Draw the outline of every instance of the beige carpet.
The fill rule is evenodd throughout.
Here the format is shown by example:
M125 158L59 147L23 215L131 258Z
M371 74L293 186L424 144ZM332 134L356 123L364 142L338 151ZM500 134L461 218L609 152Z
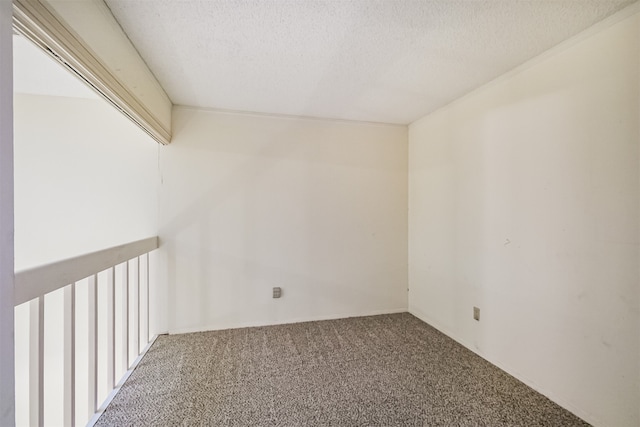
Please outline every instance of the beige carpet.
M99 420L96 426L532 426L579 426L587 424L541 395L408 313L159 337Z

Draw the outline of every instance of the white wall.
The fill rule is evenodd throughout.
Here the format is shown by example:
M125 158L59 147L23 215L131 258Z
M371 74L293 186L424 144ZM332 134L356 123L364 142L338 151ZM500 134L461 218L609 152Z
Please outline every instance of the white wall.
M158 275L168 277L170 332L177 332L279 323L407 310L407 127L202 111L180 107L174 109L174 137L172 145L161 147L160 236L166 270ZM283 287L282 299L271 299L273 286Z
M640 17L635 15L515 72L412 124L409 131L409 255L409 310L595 425L632 426L640 425L639 278L639 79ZM472 306L481 307L481 322L472 320Z
M15 154L16 270L70 257L151 236L157 235L158 183L158 144L103 100L15 94Z

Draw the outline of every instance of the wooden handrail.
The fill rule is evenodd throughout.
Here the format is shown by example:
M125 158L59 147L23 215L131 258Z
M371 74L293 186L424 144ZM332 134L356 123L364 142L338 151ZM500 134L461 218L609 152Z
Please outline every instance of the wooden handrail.
M19 305L102 271L158 248L158 236L149 238L82 255L26 270L15 272L15 295L14 305Z

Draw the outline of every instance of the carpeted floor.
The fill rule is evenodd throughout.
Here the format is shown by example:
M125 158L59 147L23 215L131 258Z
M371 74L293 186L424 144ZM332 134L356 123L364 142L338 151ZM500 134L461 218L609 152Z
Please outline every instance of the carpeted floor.
M97 426L531 426L576 426L589 425L410 314L399 314L188 334L159 337L97 423Z

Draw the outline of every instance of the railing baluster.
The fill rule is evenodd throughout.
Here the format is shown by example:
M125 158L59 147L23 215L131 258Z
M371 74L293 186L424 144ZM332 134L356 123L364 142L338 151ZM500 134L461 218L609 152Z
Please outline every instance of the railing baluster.
M93 411L90 415L91 418L98 408L98 288L97 290L98 282L98 274L96 273L93 277L93 357L94 355L93 364Z
M107 385L109 390L113 389L115 382L115 268L113 267L107 270L107 312L107 348L106 352L107 362Z
M129 292L129 282L128 261L123 263L123 290L122 294L123 300L123 306L122 310L123 320L123 334L122 357L123 372L127 371L129 367Z
M38 379L39 411L38 409L39 416L38 425L42 427L44 426L44 331L45 296L44 295L38 298L38 319L39 325L38 329L39 333L38 342Z
M97 321L97 274L88 278L88 388L89 404L88 410L89 418L91 418L97 409Z
M38 298L34 299L30 302L30 338L29 361L29 395L30 399L29 416L29 425L41 427L44 426L44 322L44 294Z
M136 355L140 354L141 348L140 344L141 334L141 326L140 317L141 313L140 311L141 283L140 276L141 278L140 269L140 257L136 258L137 269L136 267L137 273L137 277L136 284L137 292L136 305L137 303L136 314L137 331L136 338Z
M138 279L138 270L137 257L129 261L130 285L130 328L130 351L129 355L131 358L131 350L134 354L133 360L138 353L138 339L137 335L138 329L137 319L138 319L136 311L137 311Z
M64 425L68 427L75 427L75 282L64 288L64 351L63 355L64 363L64 395L63 399L64 409Z
M57 382L49 383L49 375L45 380L45 333L50 334L49 327L45 328L45 303L47 294L62 288L62 341L47 351L58 353L58 346L62 344L62 370L61 399L62 419L58 422L66 427L75 427L77 417L84 418L85 409L89 411L90 424L99 418L98 398L99 394L98 369L104 369L107 388L113 390L120 373L116 371L116 351L122 351L122 381L128 377L132 359L131 351L135 349L133 366L139 362L141 349L146 347L151 338L150 265L149 251L158 247L158 238L154 237L88 254L78 257L15 273L16 293L13 306L28 302L29 323L27 331L15 329L28 343L28 384L28 412L23 415L26 422L30 427L41 427L52 422L44 417L55 414L45 413L45 393L48 397L54 390L49 390ZM87 408L78 407L76 359L78 329L84 335L84 330L76 327L78 313L84 317L84 301L77 300L77 280L87 280ZM107 272L106 303L98 309L99 288L98 273ZM122 265L122 308L116 301L116 265ZM99 345L102 329L98 327L98 320L105 321L106 346ZM122 337L116 330L116 316L122 316ZM117 339L121 339L121 349L117 348ZM100 368L105 360L107 367ZM131 290L130 281L135 282ZM80 302L82 310L77 309Z
M38 425L39 396L38 389L38 363L39 351L38 347L39 341L38 337L39 333L38 310L39 298L29 301L29 372L29 385L28 389L29 395L29 426L33 427Z
M150 280L149 253L145 253L146 265L146 281L145 279L146 285L146 333L145 335L146 339L145 346L150 340L150 293L149 288Z

